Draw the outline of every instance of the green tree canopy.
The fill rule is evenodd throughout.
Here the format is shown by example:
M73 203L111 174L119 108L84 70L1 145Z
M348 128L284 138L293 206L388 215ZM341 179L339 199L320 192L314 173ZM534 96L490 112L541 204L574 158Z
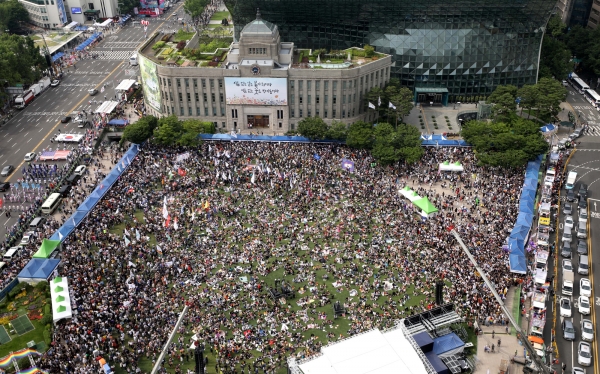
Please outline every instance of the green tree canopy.
M306 117L301 120L298 124L298 133L312 140L316 140L325 139L327 135L328 131L328 127L326 123L319 117Z
M566 24L562 22L561 17L557 15L553 15L548 22L547 27L546 34L550 35L553 38L559 38L563 36L564 32L566 29Z
M563 41L550 37L546 35L543 40L540 61L540 69L539 76L542 78L555 78L561 80L566 78L571 68L570 62L571 56L571 52Z
M326 137L327 139L343 141L346 140L348 129L346 124L342 122L338 121L333 121L329 127L327 133Z
M513 115L508 122L471 121L464 125L461 133L464 139L474 147L479 162L485 165L507 167L520 167L529 161L548 150L548 144L543 137L537 123Z
M560 110L560 103L566 100L567 90L560 82L549 78L541 78L534 87L538 92L537 108L538 110L538 117L543 117L548 115L552 116L556 116Z
M353 123L349 126L347 135L346 144L350 147L358 149L371 149L373 145L373 126L370 124L362 121L358 121Z
M183 133L183 128L182 124L175 115L171 115L167 117L163 117L158 120L158 126L154 130L154 140L157 144L166 145L171 145L176 144Z
M372 152L374 158L382 165L391 165L399 161L403 161L407 163L415 163L423 156L423 150L421 146L421 135L417 128L413 126L405 124L401 124L394 128L391 124L385 123L380 123L373 129L374 139L374 144Z
M183 7L185 12L191 16L192 20L192 24L196 27L204 10L209 3L209 0L185 0Z
M17 35L4 33L0 35L0 80L9 85L13 85L19 83L30 84L37 81L41 76L41 71L47 68L46 60L40 53L39 48L35 46L31 38Z
M29 14L23 4L22 4L16 0L5 0L0 2L0 32L4 32L6 29L10 33L16 33L23 30L24 24L29 23Z
M126 127L123 133L122 139L136 144L141 144L152 136L153 132L156 127L158 123L158 119L153 116L146 116L141 118L136 122Z

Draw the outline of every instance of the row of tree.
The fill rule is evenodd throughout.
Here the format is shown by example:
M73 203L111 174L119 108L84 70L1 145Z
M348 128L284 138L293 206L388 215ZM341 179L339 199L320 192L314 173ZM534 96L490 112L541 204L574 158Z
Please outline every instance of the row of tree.
M157 144L166 145L174 145L191 146L198 145L200 141L198 136L203 133L211 134L215 132L215 127L213 123L194 119L190 119L182 121L178 119L175 115L167 116L159 119L153 116L146 116L141 118L136 122L126 127L123 134L122 141L128 141L133 143L140 144L153 137L152 141Z
M40 53L39 47L36 47L32 39L28 37L23 37L18 35L5 33L0 35L0 82L2 82L2 86L12 86L16 84L32 84L41 78L42 71L48 67L46 60ZM5 91L0 88L0 97L6 97Z
M0 0L0 32L17 33L23 32L26 24L29 20L29 14L23 4L22 4L16 0Z
M348 126L341 122L333 122L330 126L319 117L308 117L300 121L298 125L298 133L312 140L332 140L345 141L348 146L358 149L367 149L371 150L374 158L382 165L391 165L397 162L415 163L421 158L423 151L421 144L420 133L416 127L402 123L396 126L384 122L374 125L361 121L356 122Z
M378 87L373 87L366 95L364 99L364 103L365 110L374 110L377 114L378 121L386 122L394 124L399 122L403 122L403 117L409 114L414 106L414 98L412 90L408 87L402 86L397 78L391 78L387 85L382 89ZM369 103L374 105L375 109L369 108Z

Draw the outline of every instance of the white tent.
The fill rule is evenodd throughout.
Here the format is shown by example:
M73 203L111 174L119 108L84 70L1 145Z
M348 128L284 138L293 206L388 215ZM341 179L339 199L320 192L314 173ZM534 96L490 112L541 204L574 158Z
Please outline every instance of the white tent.
M136 80L132 79L125 79L114 89L117 91L126 91L130 89L136 82Z
M95 113L104 113L106 114L110 113L117 107L118 103L117 101L104 101L95 111Z
M68 24L68 25L64 27L65 29L70 31L72 29L78 25L79 23L75 21L72 22Z
M51 301L52 305L53 321L54 322L64 318L72 318L72 314L71 303L70 299L69 292L68 282L66 277L55 277L50 283Z
M416 200L418 200L422 198L418 195L412 190L407 186L397 192L399 192L399 193L412 202Z
M439 170L442 171L453 171L460 172L464 171L464 168L461 163L457 161L458 162L451 163L448 161L443 162L445 163L440 163L439 166Z

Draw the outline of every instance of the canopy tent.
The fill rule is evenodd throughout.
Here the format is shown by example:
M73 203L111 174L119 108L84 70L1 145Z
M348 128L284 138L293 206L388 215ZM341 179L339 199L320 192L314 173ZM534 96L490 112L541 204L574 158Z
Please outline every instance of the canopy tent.
M526 258L525 255L521 254L510 254L509 259L510 271L514 273L522 274L526 274L527 272Z
M51 300L52 306L53 318L53 322L59 321L64 318L72 318L72 313L68 282L67 277L58 277L53 279L50 283Z
M119 85L114 89L117 91L125 91L129 90L132 86L136 84L136 80L132 79L126 79L122 81L121 81Z
M33 256L33 258L49 258L57 247L60 245L60 241L56 240L43 239L43 241L39 249Z
M509 251L512 254L524 254L525 242L525 240L517 238L511 237L510 237L508 241L508 245Z
M72 29L76 27L79 23L75 21L74 21L70 23L66 26L64 28L70 31Z
M108 125L119 126L125 126L129 124L129 121L126 119L113 119L108 122Z
M18 275L19 282L38 283L36 282L48 280L54 270L59 266L60 260L58 259L48 259L33 258L29 262Z
M533 214L524 212L520 212L517 217L517 219L516 223L521 225L531 227L531 225L533 221Z
M451 333L436 338L434 339L433 352L437 354L441 359L449 357L453 355L463 353L465 344L455 333Z
M76 51L80 51L83 50L95 41L102 36L102 33L95 33L92 35L87 39L75 48Z
M108 114L112 112L117 106L119 103L116 101L104 101L95 111L95 113L103 113Z
M513 238L519 239L524 241L528 239L527 238L531 229L531 226L527 225L516 224L511 232L510 237Z
M113 22L114 21L110 18L107 19L101 23L96 23L96 22L92 25L95 27L99 27L103 28L108 26L109 24Z
M525 200L521 200L519 204L519 211L531 214L533 214L534 210L534 208L530 202L531 201Z
M74 230L112 186L116 182L119 177L128 167L135 158L139 151L139 147L137 144L133 144L123 156L114 169L101 181L99 185L78 208L76 212L49 238L52 240L57 240L61 242Z
M540 127L541 132L546 136L550 135L556 132L557 131L557 127L552 124L547 124L547 125Z
M429 215L433 213L438 212L438 209L429 201L427 197L422 198L411 202L416 206L419 207L425 214Z
M399 193L412 202L416 200L420 200L421 198L417 193L411 190L410 187L407 186L400 190L399 189Z
M439 164L439 170L442 171L455 171L460 172L464 171L464 167L462 165L459 161L452 163L448 162L450 161L446 161L444 162Z
M63 52L60 52L56 53L56 54L52 56L52 62L54 62L63 56L64 56L64 53Z

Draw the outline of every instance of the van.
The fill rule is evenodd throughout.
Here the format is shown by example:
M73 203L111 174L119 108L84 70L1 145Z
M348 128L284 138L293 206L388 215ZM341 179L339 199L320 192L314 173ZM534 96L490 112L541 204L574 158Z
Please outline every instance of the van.
M72 186L68 184L64 184L66 185L61 186L58 192L63 198L67 197L69 193L72 188Z
M61 194L57 193L52 193L48 198L43 204L41 208L42 214L52 214L60 204L62 200Z
M4 254L3 259L10 262L15 256L23 247L19 246L15 246L8 249L6 253Z
M588 275L589 273L589 263L588 256L586 255L579 255L579 265L578 263L577 273L583 275Z
M137 53L134 53L134 54L130 56L129 62L131 66L137 66L138 64L138 57Z
M29 226L30 229L35 230L42 227L45 222L46 221L44 217L35 217L31 222Z
M565 189L569 190L574 188L577 177L577 172L572 171L568 173L567 181L565 187Z
M6 262L0 262L0 273L6 266Z

